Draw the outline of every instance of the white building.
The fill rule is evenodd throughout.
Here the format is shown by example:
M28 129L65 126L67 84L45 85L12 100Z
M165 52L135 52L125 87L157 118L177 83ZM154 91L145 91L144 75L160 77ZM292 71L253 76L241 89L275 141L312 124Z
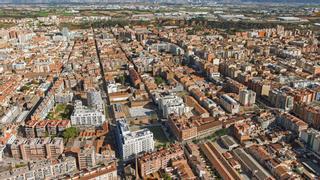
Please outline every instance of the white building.
M120 91L119 90L119 88L120 84L118 83L111 83L107 85L107 87L108 93L112 93Z
M0 122L3 124L10 123L18 117L21 112L20 108L17 106L12 106L6 113L5 111L5 115L0 118Z
M250 106L254 105L254 104L256 100L256 93L254 91L250 90L242 90L242 92L241 90L239 94L240 98L240 101L241 105L246 106Z
M59 179L58 177L65 174L71 173L76 171L77 169L76 161L74 157L64 157L64 158L57 160L45 160L34 162L30 162L28 166L21 167L10 170L4 171L0 173L0 179L12 180L21 179Z
M239 112L240 105L235 100L229 96L224 94L220 98L220 102L224 109L228 112L232 114L235 114Z
M307 146L315 152L315 153L320 154L320 132L318 130L312 129L308 129L301 131L300 138Z
M64 104L71 103L73 99L74 95L72 91L68 91L64 92L55 94L55 102L58 103Z
M186 111L186 108L182 98L177 96L169 95L167 96L165 96L159 99L159 107L162 112L164 118L165 116L166 118L171 114L183 115Z
M75 103L75 107L72 115L71 116L71 122L73 126L81 125L88 126L92 126L90 125L97 126L102 125L105 121L105 115L100 111L94 109L90 109L84 106L83 106L81 101L76 101Z
M94 108L102 112L104 112L104 103L102 99L101 92L99 91L92 90L88 92L87 93L87 100L89 107Z
M120 155L124 160L128 160L134 158L136 154L137 155L144 152L149 152L154 150L154 143L153 134L150 130L146 129L143 129L131 132L127 123L125 119L119 119L121 120L117 120L117 128L116 133L117 139L117 143Z

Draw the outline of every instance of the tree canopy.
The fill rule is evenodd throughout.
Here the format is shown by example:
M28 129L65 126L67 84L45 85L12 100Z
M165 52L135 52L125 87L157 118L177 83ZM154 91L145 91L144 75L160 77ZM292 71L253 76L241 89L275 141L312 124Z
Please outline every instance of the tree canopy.
M74 138L78 136L78 129L74 127L70 127L70 128L65 129L63 133L63 137L65 140L69 140L70 138Z

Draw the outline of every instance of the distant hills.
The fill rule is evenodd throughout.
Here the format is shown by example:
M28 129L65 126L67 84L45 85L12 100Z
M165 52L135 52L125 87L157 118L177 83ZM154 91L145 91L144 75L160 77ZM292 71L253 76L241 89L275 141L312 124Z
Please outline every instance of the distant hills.
M133 3L138 2L142 3L144 2L171 3L178 3L199 2L217 2L221 3L240 2L246 3L250 2L255 3L289 3L287 4L294 3L306 3L304 4L312 3L316 3L320 4L320 0L0 0L0 5L1 3L20 4L39 4L41 3L45 4L54 3Z

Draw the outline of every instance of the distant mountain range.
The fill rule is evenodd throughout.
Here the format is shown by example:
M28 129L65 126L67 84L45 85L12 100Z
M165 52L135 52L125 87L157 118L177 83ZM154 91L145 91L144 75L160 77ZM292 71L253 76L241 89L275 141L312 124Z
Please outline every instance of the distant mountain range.
M37 4L44 3L42 4L55 3L130 3L141 2L141 3L145 2L170 3L179 3L198 2L217 2L222 3L239 2L248 3L246 2L259 3L307 3L305 4L312 3L316 3L320 4L320 0L0 0L0 5L1 3L18 4Z

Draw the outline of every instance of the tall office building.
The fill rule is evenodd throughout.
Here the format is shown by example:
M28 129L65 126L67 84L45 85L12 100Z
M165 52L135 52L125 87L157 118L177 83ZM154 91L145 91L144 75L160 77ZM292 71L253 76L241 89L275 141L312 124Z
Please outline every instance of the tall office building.
M116 132L117 140L117 144L119 151L120 156L125 160L129 160L133 158L137 155L144 152L150 152L154 150L154 144L153 133L147 129L143 129L131 132L127 123L125 119L121 119L117 120L117 128Z

